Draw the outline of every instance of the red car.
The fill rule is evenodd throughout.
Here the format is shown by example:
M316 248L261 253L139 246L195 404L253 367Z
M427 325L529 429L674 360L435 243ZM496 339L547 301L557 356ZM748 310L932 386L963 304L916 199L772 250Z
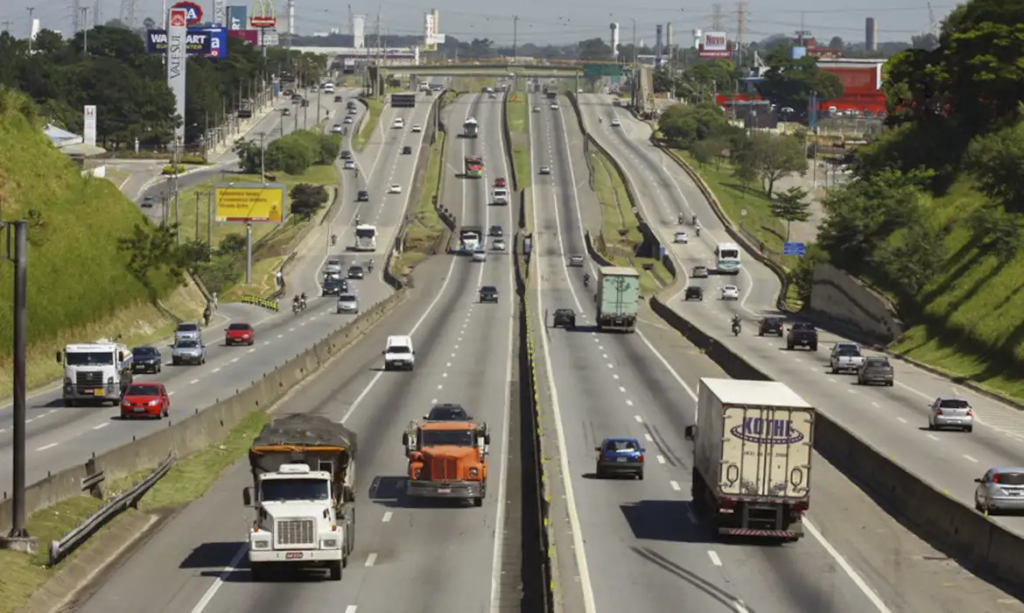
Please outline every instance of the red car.
M255 341L255 332L252 326L247 323L232 323L225 331L225 345L232 345L239 344L252 346Z
M160 419L169 415L170 398L163 384L154 382L134 383L127 388L121 400L120 407L121 419L129 419L135 417L143 417Z
M494 182L494 187L506 187L506 179L504 178L496 178Z

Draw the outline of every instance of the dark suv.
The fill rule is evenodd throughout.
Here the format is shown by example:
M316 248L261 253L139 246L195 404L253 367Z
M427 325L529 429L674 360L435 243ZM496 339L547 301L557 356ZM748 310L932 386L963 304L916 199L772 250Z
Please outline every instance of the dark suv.
M342 150L340 153L340 159L344 160L348 160L352 158L352 153L348 150Z
M572 309L566 308L560 308L555 311L553 317L553 327L558 327L575 328L576 324L576 314Z
M369 201L369 194L367 190L359 190L357 193L357 202L364 202Z
M412 153L412 147L407 145L404 145L402 149L402 154L404 155L408 155Z
M686 289L684 300L686 301L693 300L703 301L703 288L699 286L688 286Z
M792 350L798 346L806 347L813 351L817 351L818 343L818 333L812 324L805 322L796 322L790 329L787 336L787 349Z
M433 406L429 412L423 419L429 421L470 421L473 419L461 405L452 403L442 403Z
M776 335L780 337L784 336L784 320L782 317L772 316L762 318L759 323L758 334L759 336L772 335Z
M479 295L480 302L491 302L498 303L498 289L494 286L484 286L480 288Z

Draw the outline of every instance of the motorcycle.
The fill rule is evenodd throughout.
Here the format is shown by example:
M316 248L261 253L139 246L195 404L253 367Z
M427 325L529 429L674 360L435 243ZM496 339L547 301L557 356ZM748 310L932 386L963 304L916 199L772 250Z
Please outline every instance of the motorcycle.
M734 336L738 336L741 332L741 326L740 322L736 321L735 320L732 324L732 331L734 335Z
M332 234L331 237L331 242L332 246L336 245L337 241L337 236L336 234Z
M372 260L368 262L367 265L368 272L373 273L374 263Z
M698 226L695 230L695 234L698 238L699 237L701 232L701 228L699 227Z
M293 302L293 314L298 314L301 310L301 306L299 302Z
M679 214L681 215L678 218L678 225L683 225L684 223L684 219L683 215Z
M585 275L583 279L584 288L589 287L589 283L590 279L589 275Z

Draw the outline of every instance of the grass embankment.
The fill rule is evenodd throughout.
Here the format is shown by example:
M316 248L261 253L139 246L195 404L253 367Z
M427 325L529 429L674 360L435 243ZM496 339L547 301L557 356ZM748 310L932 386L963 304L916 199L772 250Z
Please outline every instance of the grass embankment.
M486 87L497 88L497 77L454 77L451 82L451 89L461 93L479 93Z
M635 256L636 249L643 243L643 237L639 230L639 221L632 211L632 207L624 182L611 161L596 147L590 147L591 160L594 170L594 188L601 206L602 224L599 240L594 247L616 265L635 268L640 274L641 290L644 295L649 296L656 294L660 289L672 283L672 276L659 260L648 258L640 258ZM644 265L653 265L652 270L648 271L644 269Z
M54 361L54 353L66 344L120 336L126 344L150 342L172 331L178 320L196 318L203 309L203 297L193 285L178 289L168 276L152 274L148 288L128 271L124 255L119 250L119 238L133 236L135 224L147 223L135 205L122 195L111 181L83 177L76 166L52 146L42 131L43 121L35 116L33 104L19 94L0 90L0 142L7 144L0 148L0 201L4 220L28 219L28 327L27 384L30 390L60 378L63 368ZM0 398L9 397L12 388L13 300L14 264L0 261Z
M215 250L226 243L242 244L241 252L227 264L201 270L200 276L211 291L219 291L219 302L229 302L247 294L268 297L275 289L274 275L280 262L287 256L288 247L307 223L298 217L291 214L282 226L267 224L253 224L252 235L254 246L252 284L244 285L244 246L245 224L213 223L212 244ZM198 184L182 192L179 198L181 238L183 242L191 240L207 241L209 226L209 209L214 185L222 182L261 183L260 175L232 174ZM316 165L299 175L276 173L272 182L284 184L287 191L301 183L332 187L339 181L334 165ZM173 205L169 205L169 220L174 221Z
M774 253L782 254L786 231L785 224L774 216L771 211L771 202L765 192L755 184L749 187L743 185L733 175L733 167L726 161L716 164L699 165L687 150L673 150L673 153L689 164L704 180L721 205L723 211L734 224L743 226ZM800 301L796 294L796 287L790 284L786 299L791 309L800 309ZM779 263L787 270L792 270L800 258L789 256L780 256Z
M1018 250L1010 259L1002 260L979 244L970 220L974 212L989 203L969 179L960 178L944 196L925 201L934 224L947 230L945 253L935 254L943 263L937 275L916 297L922 323L909 329L891 349L942 370L955 377L964 377L1024 403L1024 306L1024 293L1021 289L1024 276L1024 251Z
M518 189L526 189L530 187L532 177L529 132L530 111L527 98L524 94L513 92L506 100L506 111L510 134L512 138L512 155L518 183Z
M367 112L360 125L360 129L353 139L352 145L355 150L360 151L364 148L378 127L383 107L383 101L378 99L370 98L366 98Z
M0 583L0 613L12 613L24 605L39 588L70 561L90 548L89 542L54 568L47 568L49 541L58 539L99 508L104 502L86 495L66 500L34 513L28 518L26 528L39 542L39 552L32 556L0 549L0 566L3 570L3 579ZM225 439L195 454L180 460L140 501L137 510L128 510L99 532L95 539L110 529L127 514L153 512L181 507L203 496L224 470L245 456L253 439L270 418L265 411L255 411L246 417L233 428ZM111 497L144 477L150 470L111 483L105 490Z

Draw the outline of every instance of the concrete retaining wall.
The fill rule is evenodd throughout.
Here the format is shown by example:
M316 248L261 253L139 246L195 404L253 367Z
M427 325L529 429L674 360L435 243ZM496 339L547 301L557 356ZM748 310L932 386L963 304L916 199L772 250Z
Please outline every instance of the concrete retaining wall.
M850 275L830 264L824 263L816 266L813 272L810 302L806 309L810 317L823 320L830 320L851 329L856 337L864 338L880 345L886 345L896 340L903 333L903 328L884 299L878 296L853 279Z
M883 507L920 536L973 572L1017 585L1024 585L1024 540L975 510L964 505L926 483L921 478L819 412L813 439L816 451L871 494ZM710 357L733 379L770 380L767 375L700 330L657 298L653 298L650 302L653 311Z
M406 291L397 279L391 279L392 284L400 290L368 309L349 324L272 371L264 374L247 388L225 391L225 398L215 400L212 406L181 419L176 414L166 422L168 427L96 456L96 469L104 471L107 479L114 479L157 466L172 449L181 457L197 452L225 435L250 411L268 409L293 387L317 371L330 359L350 346L405 299ZM86 475L86 461L91 458L83 457L81 464L56 473L28 487L26 493L26 512L30 514L62 500L82 494L81 481ZM0 532L8 532L12 520L12 499L5 499L0 504Z

